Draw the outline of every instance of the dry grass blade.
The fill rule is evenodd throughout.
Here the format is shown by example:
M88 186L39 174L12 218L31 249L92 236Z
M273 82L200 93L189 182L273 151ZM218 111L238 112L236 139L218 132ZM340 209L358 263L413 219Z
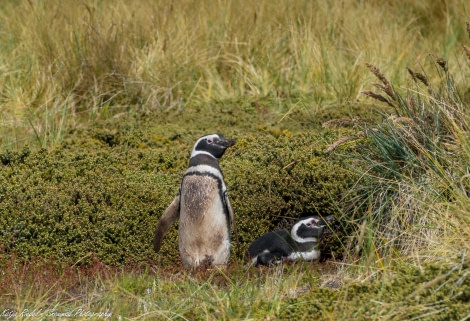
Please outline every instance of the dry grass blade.
M351 123L352 121L352 119L348 117L342 117L344 118L340 118L332 119L323 123L322 124L322 128L332 128L345 127Z
M466 28L469 39L470 37L470 24L468 21L466 24Z
M398 117L390 116L389 119L390 119L395 123L405 123L409 125L413 125L414 124L414 120L408 117Z
M367 135L366 132L362 131L360 131L355 135L343 137L339 139L331 144L330 144L326 150L326 152L330 152L335 149L340 145L346 142L359 137L364 137ZM372 128L371 131L375 133L379 132L378 131L378 129L376 128Z
M431 288L437 284L438 284L444 280L449 276L445 274L443 274L425 283L418 288L413 292L406 297L406 299L411 299L430 288Z
M326 152L330 152L335 149L340 145L350 140L357 138L357 136L356 135L352 136L349 136L343 137L336 141L327 147ZM362 132L361 132L362 134L364 133Z

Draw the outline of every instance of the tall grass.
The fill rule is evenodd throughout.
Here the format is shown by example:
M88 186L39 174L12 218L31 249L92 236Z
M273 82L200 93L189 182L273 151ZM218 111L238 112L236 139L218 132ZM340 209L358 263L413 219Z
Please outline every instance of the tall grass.
M61 319L84 320L313 320L349 320L353 319L390 320L465 320L468 316L468 297L465 293L469 269L468 265L462 262L451 267L447 272L445 268L434 266L422 270L405 268L396 275L382 278L377 282L357 282L333 266L319 266L315 264L303 264L283 266L267 269L243 269L239 267L228 271L215 270L196 273L157 270L128 272L109 270L105 272L97 269L92 277L80 271L70 270L49 287L43 286L35 289L24 287L15 292L14 306L8 304L12 301L6 296L2 318L16 320Z
M254 100L266 96L277 102L272 108L287 108L300 100L306 108L315 112L354 102L370 77L364 70L363 63L382 57L377 63L387 67L384 71L395 81L402 84L404 67L415 63L411 60L437 50L444 55L453 52L464 34L463 21L469 14L465 1L457 0L447 2L411 1L406 7L392 3L345 1L328 3L320 1L259 1L255 4L247 1L157 1L141 0L132 2L103 0L69 1L4 1L0 10L0 42L0 92L2 135L1 146L20 145L33 139L42 147L54 146L69 129L88 121L123 112L130 106L135 106L135 110L179 110L207 104L213 101L245 99Z
M391 111L377 128L365 129L370 144L366 145L357 159L363 179L358 185L356 202L352 204L356 210L356 219L363 223L357 234L364 251L370 254L363 257L370 261L381 262L381 258L396 257L397 252L400 257L431 261L454 260L459 257L466 258L466 243L470 236L469 170L470 166L469 132L470 128L468 88L458 85L449 69L449 63L444 59L431 56L433 69L425 73L415 71L409 68L410 84L404 88L396 88L376 66L370 64L366 65L379 81L375 86L380 92L366 90L362 93L388 105ZM460 73L468 75L468 68ZM364 229L370 233L364 237ZM436 83L429 79L437 79Z
M7 276L12 288L10 295L16 295L14 299L6 295L0 314L4 311L10 311L17 314L15 320L35 320L39 318L52 319L53 314L70 314L68 318L75 320L87 320L86 312L95 314L94 320L190 320L209 319L213 320L262 319L276 316L285 300L297 298L320 283L316 269L306 265L293 266L279 267L266 271L245 270L239 267L232 270L211 270L192 273L186 271L178 273L158 269L153 271L137 269L133 271L118 270L103 266L84 271L73 267L61 273L46 269L36 277L32 277L30 272L39 272L34 267L23 276L29 280L40 282L41 286L19 287L12 276ZM61 277L55 278L49 274L56 273ZM37 313L31 317L24 312Z

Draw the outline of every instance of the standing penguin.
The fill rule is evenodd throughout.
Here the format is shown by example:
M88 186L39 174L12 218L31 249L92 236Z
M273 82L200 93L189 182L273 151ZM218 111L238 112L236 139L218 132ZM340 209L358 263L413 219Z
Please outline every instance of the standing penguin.
M218 161L223 155L227 148L234 145L235 141L231 139L226 139L220 134L213 134L202 137L195 143L190 159L188 168L183 176L178 194L163 214L157 226L154 236L153 244L156 252L160 250L162 240L172 223L179 218L179 250L184 266L190 268L211 265L223 265L227 264L230 252L230 220L234 225L234 230L236 234L234 214L229 200L225 183Z
M296 222L293 226L290 234L283 230L279 230L267 233L252 242L247 251L247 256L255 266L260 264L265 265L276 264L285 261L294 261L298 259L302 259L306 261L310 261L318 259L320 255L318 248L318 243L323 231L324 227L334 220L334 216L328 216L324 218L317 216L312 216L303 218Z

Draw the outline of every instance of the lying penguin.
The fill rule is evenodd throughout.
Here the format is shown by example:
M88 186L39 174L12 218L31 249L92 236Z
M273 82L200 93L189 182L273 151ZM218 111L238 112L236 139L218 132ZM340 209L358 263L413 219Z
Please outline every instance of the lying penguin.
M234 214L229 200L223 175L218 162L227 148L234 145L235 141L231 139L225 139L223 135L213 134L199 138L195 144L190 157L189 166L183 176L178 193L175 198L163 214L156 228L153 243L155 252L159 252L164 237L172 223L179 218L179 249L184 267L194 268L199 266L220 265L227 264L230 252L230 221L232 221L236 233Z
M322 218L318 216L312 216L303 218L296 222L293 226L290 234L283 230L279 230L267 233L252 242L247 251L247 258L256 266L260 264L265 265L277 264L286 261L294 261L298 259L302 259L306 261L310 261L318 259L320 255L318 247L319 238L321 237L324 227L334 221L334 216L329 216Z

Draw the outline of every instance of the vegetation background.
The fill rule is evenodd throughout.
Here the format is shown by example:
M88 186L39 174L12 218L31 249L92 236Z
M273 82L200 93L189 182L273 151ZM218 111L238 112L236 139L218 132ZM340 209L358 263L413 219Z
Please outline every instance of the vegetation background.
M196 1L31 1L3 0L0 11L0 320L73 319L194 320L257 319L380 320L465 320L470 317L469 216L469 119L470 7L465 0L390 2L368 1ZM216 131L237 139L237 145L227 152L221 162L238 222L240 243L234 244L229 268L223 271L183 272L178 256L176 226L171 230L159 255L152 252L151 239L157 220L175 194L193 143L199 136ZM255 237L275 228L288 226L298 217L313 214L334 215L338 220L322 243L322 262L260 269L244 267L243 252Z

